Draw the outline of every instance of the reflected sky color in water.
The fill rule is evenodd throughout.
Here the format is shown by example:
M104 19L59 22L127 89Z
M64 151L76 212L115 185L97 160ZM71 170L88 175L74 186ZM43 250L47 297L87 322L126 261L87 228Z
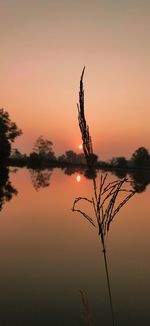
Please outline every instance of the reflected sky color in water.
M18 193L9 203L5 203L0 215L0 259L1 269L0 286L1 290L0 297L1 310L0 321L2 325L53 325L82 325L81 318L81 308L79 290L84 290L88 296L96 325L111 325L111 319L109 312L108 294L101 246L98 235L98 230L94 230L80 215L71 212L73 200L79 195L79 184L75 182L74 175L66 176L58 169L53 170L49 187L42 188L37 192L32 185L29 171L20 168L15 174L11 174L10 178ZM149 255L150 241L149 232L150 228L149 205L150 187L148 186L146 192L136 195L122 210L113 222L106 243L115 314L117 325L140 325L148 326L150 321L149 305L150 285L150 270ZM92 189L91 181L83 177L80 183L80 195L90 197ZM88 211L89 207L86 203L84 209ZM114 176L109 176L110 180L117 178Z

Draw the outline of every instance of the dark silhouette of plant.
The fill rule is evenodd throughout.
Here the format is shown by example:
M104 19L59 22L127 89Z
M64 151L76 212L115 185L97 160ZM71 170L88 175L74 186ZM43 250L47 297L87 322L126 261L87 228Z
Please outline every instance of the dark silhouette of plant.
M133 154L131 158L131 162L136 166L139 167L143 167L150 166L150 156L148 150L143 147L141 147L137 149Z
M83 153L80 153L78 154L71 150L69 150L65 152L66 153L58 157L58 162L60 163L64 163L79 164L83 165L87 163L86 162L85 157Z
M126 178L121 179L123 180L117 180L106 184L107 174L101 175L100 179L100 183L101 184L97 185L96 180L95 173L93 177L94 195L91 200L87 199L93 206L94 211L98 226L99 230L99 233L103 239L106 232L109 228L109 226L114 217L124 205L136 192L132 189L125 189L124 186L131 182ZM82 137L83 145L83 149L89 170L92 172L93 168L95 168L96 156L93 152L92 140L89 132L89 128L86 122L84 108L84 96L83 83L83 79L85 68L84 68L81 75L80 84L79 100L79 104L77 104L78 110L78 117L79 125ZM125 194L125 198L121 201L117 207L115 206L117 197L121 193ZM73 206L73 211L76 211L76 206L77 202L81 201L82 199L85 200L85 198L79 197L75 199ZM92 219L93 223L95 225L94 221Z
M53 143L50 141L46 139L44 139L41 135L36 141L33 148L33 152L37 154L39 156L47 158L54 160L56 159L53 151L52 148Z
M83 83L83 79L85 68L84 66L84 69L83 69L80 81L80 85L79 100L79 104L77 104L78 112L78 117L79 125L81 133L83 144L83 149L87 162L87 163L90 167L93 166L93 151L92 140L89 131L89 127L86 122L84 108L84 96Z
M0 161L1 163L7 159L10 155L11 151L11 146L15 139L22 134L22 131L17 127L16 123L12 122L10 119L8 112L4 111L4 109L0 109Z
M38 155L37 153L33 152L31 152L29 156L28 163L28 167L34 168L37 167L37 168L42 165L43 161L43 158Z
M117 158L113 158L111 161L111 165L112 163L113 167L122 168L123 168L123 169L127 167L127 161L125 157L115 157Z
M66 158L66 161L70 163L76 163L76 159L77 155L74 151L70 150L69 150L68 151L67 150L65 154Z
M46 139L44 139L41 135L36 141L34 145L33 150L30 154L28 160L28 167L39 168L47 167L52 163L53 165L56 161L56 158L52 148L53 143L50 141Z
M11 150L11 154L8 161L9 166L19 166L17 167L22 166L20 167L24 166L27 166L28 158L29 157L25 154L22 154L18 149L14 148Z
M135 193L136 191L132 189L126 188L130 182L126 177L121 180L117 180L112 182L107 182L107 174L101 174L100 181L97 185L95 173L92 177L93 185L93 189L94 193L92 198L83 197L79 197L75 199L73 204L72 211L80 213L81 215L89 221L92 226L98 227L98 231L101 238L103 252L104 258L108 289L109 295L110 305L112 317L112 322L113 326L115 325L110 284L106 254L105 237L110 227L111 223L120 210ZM80 83L79 100L79 104L77 104L78 112L78 118L83 144L83 149L87 163L89 171L91 171L91 176L94 169L95 169L96 157L93 151L92 141L87 123L85 118L84 105L84 98L83 79L85 68L84 68L81 75ZM89 203L93 208L93 217L89 216L86 212L76 206L80 201L85 201ZM118 196L121 195L120 201L118 205Z

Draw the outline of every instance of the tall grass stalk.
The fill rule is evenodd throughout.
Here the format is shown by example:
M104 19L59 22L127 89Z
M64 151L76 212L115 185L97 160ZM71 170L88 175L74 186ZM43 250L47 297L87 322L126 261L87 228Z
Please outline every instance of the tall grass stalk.
M111 290L107 259L106 252L105 237L109 230L111 223L120 210L129 200L135 193L136 191L127 187L131 182L131 181L126 178L116 180L112 182L107 182L107 173L100 175L100 180L97 182L96 178L92 172L96 167L96 156L93 152L92 138L89 131L89 127L86 121L85 115L84 104L84 96L83 79L85 70L84 66L81 76L80 80L79 101L77 105L78 113L78 119L83 145L83 149L87 164L88 168L93 176L92 180L93 184L93 194L92 198L82 197L77 197L74 201L72 211L80 213L84 218L88 220L91 225L98 228L98 232L101 239L102 248L104 260L107 282L109 297L110 307L112 319L112 325L115 326L115 321L113 307ZM92 206L93 210L93 217L90 216L77 205L83 201L86 201ZM119 201L119 195L122 195Z

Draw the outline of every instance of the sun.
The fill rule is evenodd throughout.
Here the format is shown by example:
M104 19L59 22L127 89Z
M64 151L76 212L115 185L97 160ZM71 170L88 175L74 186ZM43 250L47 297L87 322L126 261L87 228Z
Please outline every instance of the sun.
M79 149L83 149L83 145L81 144L79 144L78 147Z

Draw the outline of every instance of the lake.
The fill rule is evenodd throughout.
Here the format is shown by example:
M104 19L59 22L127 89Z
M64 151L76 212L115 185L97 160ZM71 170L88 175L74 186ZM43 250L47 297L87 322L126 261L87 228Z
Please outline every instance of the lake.
M50 171L45 171L45 177L35 172L24 169L15 170L11 169L10 174L11 185L19 192L7 202L3 202L0 214L0 322L1 326L23 326L46 325L61 326L99 325L106 326L113 325L111 315L106 275L101 242L98 232L87 220L78 213L71 210L75 198L81 196L91 198L93 194L92 181L77 173L67 175L60 169L54 169ZM150 289L150 260L149 256L150 246L150 217L149 213L150 203L150 189L148 185L144 192L135 194L120 211L111 224L106 240L106 248L114 314L115 326L137 325L150 326L150 311L149 307ZM87 301L92 321L83 321L86 317L85 308ZM108 180L117 179L114 175L108 174ZM87 202L83 209L90 210Z

